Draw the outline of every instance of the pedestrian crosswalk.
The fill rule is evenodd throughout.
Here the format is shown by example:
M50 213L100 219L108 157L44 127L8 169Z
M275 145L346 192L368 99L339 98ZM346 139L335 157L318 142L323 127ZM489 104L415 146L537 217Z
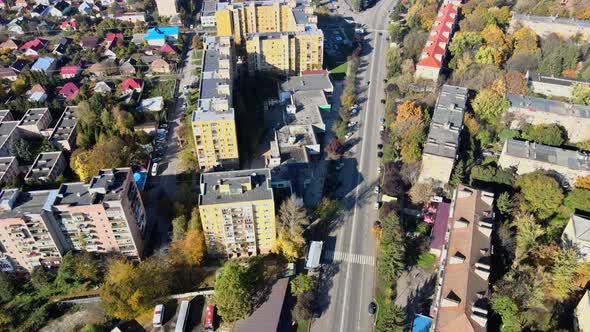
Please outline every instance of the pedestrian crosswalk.
M373 266L375 265L375 257L373 256L357 254L337 251L325 251L323 259L326 263L330 263L336 261L344 261L349 263L366 265Z

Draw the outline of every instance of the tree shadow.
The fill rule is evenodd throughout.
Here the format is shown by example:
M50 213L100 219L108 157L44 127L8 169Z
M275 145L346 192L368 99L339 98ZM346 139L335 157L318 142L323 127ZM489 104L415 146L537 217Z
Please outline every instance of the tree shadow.
M432 298L434 294L436 277L436 274L432 274L426 281L422 286L413 291L408 295L406 305L404 309L408 318L414 317L415 314L422 314L429 315L430 308L432 304Z

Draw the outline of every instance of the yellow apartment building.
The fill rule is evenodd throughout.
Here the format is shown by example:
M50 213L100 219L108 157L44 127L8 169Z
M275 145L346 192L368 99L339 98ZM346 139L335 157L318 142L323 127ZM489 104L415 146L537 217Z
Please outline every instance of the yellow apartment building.
M209 255L233 258L262 254L270 252L276 239L276 225L274 199L271 184L271 175L269 169L253 169L247 170L207 173L201 174L200 183L199 209L201 217L203 230Z
M239 165L239 159L235 118L235 114L232 104L232 96L234 68L234 57L231 37L206 37L204 41L203 65L200 83L200 97L197 110L192 115L192 124L194 140L199 167L203 171L210 171L217 168L233 169Z

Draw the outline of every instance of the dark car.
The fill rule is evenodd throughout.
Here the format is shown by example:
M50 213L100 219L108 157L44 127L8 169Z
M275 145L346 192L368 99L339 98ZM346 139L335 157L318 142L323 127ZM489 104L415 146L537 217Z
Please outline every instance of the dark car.
M377 155L379 157L377 158L382 158L383 156L383 152L381 151L379 151Z
M377 310L377 306L375 302L371 302L368 307L368 311L371 316L375 315L375 314Z
M379 144L377 145L378 149L382 150L381 149L383 148L383 144Z

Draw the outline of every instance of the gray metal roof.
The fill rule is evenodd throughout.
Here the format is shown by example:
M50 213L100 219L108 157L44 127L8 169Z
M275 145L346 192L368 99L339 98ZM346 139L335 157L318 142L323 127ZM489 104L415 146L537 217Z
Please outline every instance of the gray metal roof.
M428 137L424 145L424 153L454 159L458 148L460 132L463 124L463 115L466 105L468 94L468 88L449 85L444 85L441 91L436 104L430 126Z
M517 13L513 13L513 19L516 20L528 21L533 22L549 24L560 24L584 28L590 28L590 21L583 20L579 20L572 18L562 18L550 16L537 16Z
M273 199L273 194L271 184L271 174L269 169L251 169L246 170L206 173L201 174L200 183L201 193L199 198L201 205L206 205L228 203L236 203L248 201L255 201ZM229 185L230 193L225 193L220 191L220 185ZM251 184L251 190L244 190L243 185Z
M549 146L527 141L509 139L506 143L506 152L509 156L533 160L544 162L569 168L569 169L576 170L590 171L590 154L579 151L562 149L563 148Z
M590 218L575 214L573 214L572 219L574 230L574 235L576 240L580 240L590 242Z
M296 109L296 114L291 114L288 123L291 125L310 125L323 124L323 121L319 106L328 104L324 93L320 90L307 90L295 92L292 96L292 101Z
M45 152L38 154L33 164L26 175L24 179L34 179L32 180L43 178L49 176L53 171L54 167L60 159L64 159L63 153L60 151L55 152Z
M9 189L0 191L0 200L2 203L2 209L0 209L0 218L18 218L28 214L39 214L44 210L49 212L57 194L57 190L46 190L22 192L17 189Z
M201 15L204 16L210 16L215 15L217 5L217 1L204 1L202 6Z
M57 124L51 134L49 139L58 141L67 140L75 131L77 123L77 119L75 115L75 110L77 106L68 106L64 111Z
M234 331L237 332L277 332L279 324L284 301L289 282L289 278L283 278L276 281L272 287L268 296L265 302L253 312L250 316L243 320L237 322Z
M47 112L49 112L48 108L32 108L27 111L23 117L21 121L21 125L33 125L37 123Z
M590 81L586 81L584 80L566 77L561 77L549 76L543 75L537 72L528 72L527 77L529 81L547 83L555 85L568 86L578 83L586 84L590 84Z
M506 97L513 107L524 108L534 111L545 112L557 114L564 116L571 116L585 118L590 118L590 106L580 105L533 97L511 94L507 94Z
M0 123L0 147L3 147L6 142L10 136L14 134L15 129L16 129L20 122L21 121L5 121Z
M289 77L285 82L281 83L281 90L294 92L301 91L310 91L323 90L326 92L330 92L333 90L333 86L329 78L328 72L326 70L325 72L316 74L309 74L298 76Z

